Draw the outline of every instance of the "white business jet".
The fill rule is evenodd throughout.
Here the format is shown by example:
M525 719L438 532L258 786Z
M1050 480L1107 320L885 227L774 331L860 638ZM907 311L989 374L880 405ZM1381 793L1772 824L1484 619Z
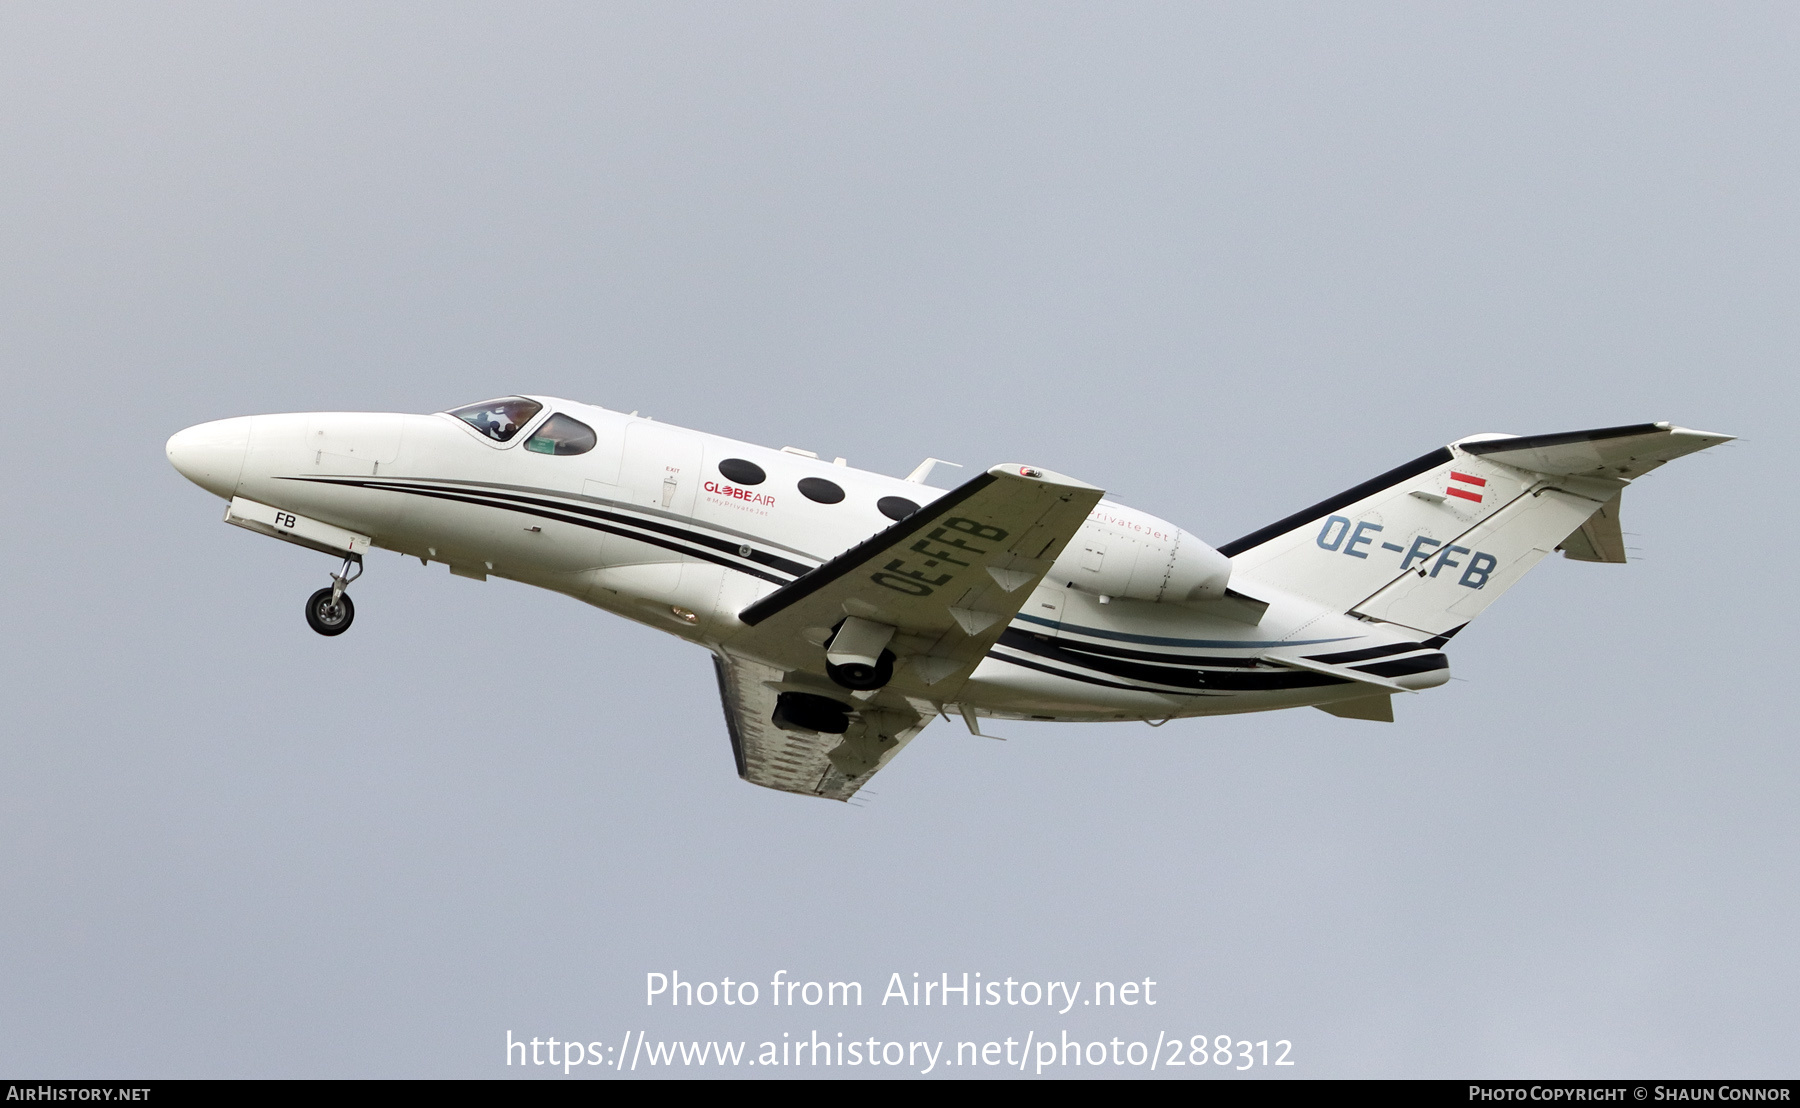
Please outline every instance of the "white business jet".
M554 590L700 644L712 652L738 775L774 789L846 801L937 715L981 734L982 720L1143 721L1310 706L1347 719L1392 720L1392 697L1446 683L1448 640L1554 548L1581 561L1625 562L1618 510L1623 487L1664 462L1730 439L1660 423L1531 436L1478 435L1452 443L1217 549L1163 519L1105 500L1101 488L1032 465L998 464L947 492L923 484L936 459L902 479L855 469L794 448L773 450L558 398L513 396L433 415L321 413L241 417L192 426L168 440L167 455L181 474L228 501L226 522L341 558L343 566L306 602L306 619L320 635L343 633L355 613L347 591L371 546L399 552L479 581L493 575Z

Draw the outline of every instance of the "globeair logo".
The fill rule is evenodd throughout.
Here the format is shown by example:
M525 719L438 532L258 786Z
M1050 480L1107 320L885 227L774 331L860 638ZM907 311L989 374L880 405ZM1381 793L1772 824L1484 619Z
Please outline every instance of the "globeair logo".
M708 494L735 499L763 506L772 506L775 500L773 496L730 485L722 485L713 481L707 481L703 487Z

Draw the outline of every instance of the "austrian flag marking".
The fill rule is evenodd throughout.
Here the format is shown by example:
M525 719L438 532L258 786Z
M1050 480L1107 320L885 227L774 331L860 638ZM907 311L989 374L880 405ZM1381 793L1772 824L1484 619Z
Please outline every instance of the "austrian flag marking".
M1446 495L1481 503L1483 499L1482 493L1459 488L1454 484L1449 484L1446 489ZM1484 488L1487 482L1482 478L1454 471L1450 471L1449 476L1452 482L1460 482L1480 488Z

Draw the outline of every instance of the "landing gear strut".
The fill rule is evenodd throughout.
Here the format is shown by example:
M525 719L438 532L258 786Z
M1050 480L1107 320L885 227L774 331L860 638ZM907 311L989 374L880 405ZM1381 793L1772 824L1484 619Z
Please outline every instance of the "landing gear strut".
M350 627L354 617L354 606L346 591L348 584L360 577L362 572L362 561L360 556L352 554L346 558L340 571L332 576L332 586L320 589L310 596L306 604L306 618L312 629L321 635L334 636L342 633Z

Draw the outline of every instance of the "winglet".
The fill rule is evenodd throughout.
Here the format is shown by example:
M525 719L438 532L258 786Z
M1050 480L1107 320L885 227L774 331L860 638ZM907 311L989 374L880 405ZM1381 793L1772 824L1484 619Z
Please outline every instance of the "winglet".
M1038 481L1048 484L1077 489L1100 491L1099 487L1068 476L1038 467L1013 463L1004 463L990 467L987 471L989 475L1000 478L1025 479Z

